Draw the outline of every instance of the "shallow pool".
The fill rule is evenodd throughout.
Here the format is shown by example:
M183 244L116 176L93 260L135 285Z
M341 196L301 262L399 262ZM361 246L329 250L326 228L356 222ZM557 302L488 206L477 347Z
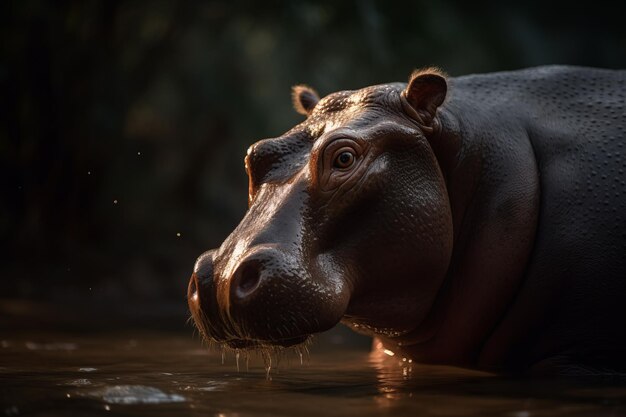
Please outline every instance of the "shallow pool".
M0 415L143 416L175 415L220 416L362 416L387 415L442 416L626 416L626 381L617 379L525 379L507 378L443 367L421 366L398 357L388 357L382 360L372 358L365 349L324 342L318 346L314 343L301 360L296 352L285 354L280 360L274 355L269 373L263 358L239 356L239 372L236 357L232 352L210 351L189 333L153 332L138 332L91 334L41 332L0 334Z

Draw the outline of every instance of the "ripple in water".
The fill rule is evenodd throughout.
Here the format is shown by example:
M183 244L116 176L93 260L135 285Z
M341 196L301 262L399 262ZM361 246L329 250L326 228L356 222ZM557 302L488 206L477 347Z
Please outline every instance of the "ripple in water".
M126 405L141 404L153 404L176 403L186 401L185 397L175 394L169 394L153 387L138 385L118 385L114 386L110 386L88 392L82 395L103 400L107 403L112 404L122 404Z
M90 385L93 383L88 379L78 379L65 383L64 385L80 387L81 386L85 386Z
M27 341L24 346L29 350L44 350L53 351L57 350L64 351L70 351L75 350L79 347L74 343L39 343Z

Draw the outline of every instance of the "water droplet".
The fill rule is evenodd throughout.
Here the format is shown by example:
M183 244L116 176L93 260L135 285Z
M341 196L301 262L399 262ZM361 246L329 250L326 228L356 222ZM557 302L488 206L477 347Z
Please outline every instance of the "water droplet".
M112 203L117 204L118 202L118 200L116 199L112 201L114 202Z
M181 235L181 233L179 232L175 234L178 236L176 237L180 237Z
M239 363L240 353L238 352L236 352L236 356L235 354L236 360L237 372L241 371L240 370Z
M272 364L272 361L271 356L268 355L268 359L266 365L266 379L271 381L270 374Z

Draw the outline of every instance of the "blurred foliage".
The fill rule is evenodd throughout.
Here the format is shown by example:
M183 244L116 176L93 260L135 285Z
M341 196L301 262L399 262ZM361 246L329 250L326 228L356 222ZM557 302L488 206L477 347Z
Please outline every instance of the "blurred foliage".
M517 3L497 1L454 2L436 1L388 2L370 0L265 2L209 1L116 1L110 0L52 1L4 1L0 6L1 35L0 58L0 169L2 188L0 231L4 245L0 270L0 296L72 301L78 298L114 300L121 304L138 300L183 302L186 285L196 255L219 244L238 222L246 208L247 180L242 166L246 148L259 138L277 136L302 119L291 109L290 86L305 82L322 93L405 79L413 68L435 64L452 75L510 69L552 63L621 67L626 65L626 33L620 2L588 5L531 0Z

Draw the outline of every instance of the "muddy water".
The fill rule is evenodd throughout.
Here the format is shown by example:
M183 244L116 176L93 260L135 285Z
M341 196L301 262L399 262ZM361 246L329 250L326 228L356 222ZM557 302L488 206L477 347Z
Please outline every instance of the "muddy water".
M247 371L245 358L240 355L238 372L235 355L225 354L223 365L221 351L210 352L188 333L122 333L78 336L74 334L36 332L32 334L0 334L0 415L102 416L157 416L164 415L187 416L369 416L380 415L449 416L626 416L626 381L615 379L555 379L529 380L498 377L450 368L421 366L395 357L387 357L383 360L372 358L365 349L313 345L301 364L298 354L288 354L279 361L275 356L268 376L262 359L250 357Z

